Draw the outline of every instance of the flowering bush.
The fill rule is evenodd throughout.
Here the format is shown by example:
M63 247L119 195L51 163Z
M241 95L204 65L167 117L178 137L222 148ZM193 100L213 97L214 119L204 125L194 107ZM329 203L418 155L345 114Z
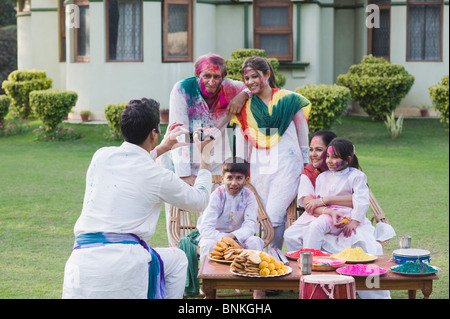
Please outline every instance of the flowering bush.
M122 132L117 132L112 128L108 126L108 128L106 132L105 132L103 136L104 136L105 140L113 142L121 142L123 141L123 137L121 133Z
M24 119L20 117L18 118L5 119L1 121L0 122L0 137L6 137L8 136L21 134L27 131L29 127L29 122L24 120Z
M53 131L48 131L44 126L40 126L39 128L33 130L33 133L35 133L35 140L38 141L60 141L73 140L81 138L82 136L81 134L74 132L73 128L71 127L63 128L65 127L60 127Z

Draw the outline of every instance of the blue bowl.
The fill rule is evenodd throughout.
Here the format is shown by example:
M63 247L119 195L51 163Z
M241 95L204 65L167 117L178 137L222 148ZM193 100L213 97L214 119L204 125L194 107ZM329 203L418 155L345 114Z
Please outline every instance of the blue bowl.
M431 259L430 256L430 252L426 250L420 249L400 249L393 251L393 259L396 264L403 264L407 262L413 262L424 263L429 264Z

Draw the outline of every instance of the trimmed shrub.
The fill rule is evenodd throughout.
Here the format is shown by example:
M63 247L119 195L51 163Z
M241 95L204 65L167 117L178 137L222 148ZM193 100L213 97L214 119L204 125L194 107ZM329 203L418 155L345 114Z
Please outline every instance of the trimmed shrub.
M11 101L11 98L5 95L0 95L0 121L1 123L7 114L8 114Z
M343 75L339 75L337 79L337 84L348 87L351 91L353 100L357 101L366 113L374 120L383 120L392 113L409 91L414 83L414 76L410 75L402 65L393 64L382 58L377 58L370 55L364 57L361 63L350 67L348 73Z
M11 97L14 109L24 118L28 118L32 113L29 99L29 95L31 91L45 90L51 88L52 84L52 79L47 78L45 71L33 70L17 70L9 74L8 80L2 82L2 87L5 91L7 95Z
M436 85L430 86L428 90L434 106L435 110L439 111L440 115L441 122L446 123L449 127L449 75L447 75L442 78L440 83Z
M111 104L107 105L104 109L105 117L109 126L117 133L121 133L120 122L120 116L122 112L126 107L128 103L124 101L124 103Z
M310 133L312 133L319 130L330 129L335 120L344 114L351 99L351 94L349 89L345 87L336 85L335 84L331 85L319 84L321 85L307 85L296 89L295 91L301 94L311 102L311 111L309 117L308 124Z
M230 59L226 59L227 71L227 78L235 80L242 81L242 66L246 58L254 56L265 57L271 65L274 71L276 79L277 86L281 88L285 85L286 81L285 74L277 73L279 66L279 61L275 58L267 58L265 50L261 49L240 49L232 52Z
M43 90L39 91L34 91L30 93L30 105L35 113L43 123L46 132L53 132L57 129L58 125L62 123L65 117L71 110L74 107L78 97L77 93L72 91L50 90Z

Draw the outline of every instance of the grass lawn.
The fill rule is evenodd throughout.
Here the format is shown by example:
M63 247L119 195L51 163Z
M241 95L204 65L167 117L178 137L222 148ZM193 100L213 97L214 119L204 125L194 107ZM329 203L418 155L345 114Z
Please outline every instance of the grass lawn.
M73 227L80 213L83 201L85 176L92 155L99 147L115 144L104 140L103 134L107 131L106 125L64 124L85 135L81 140L61 142L35 142L32 130L40 125L35 120L27 133L0 139L0 179L1 183L0 204L0 299L40 298L45 299L57 299L61 297L64 266L70 254L74 238ZM349 116L331 128L340 136L348 138L354 142L361 166L368 177L369 184L398 235L412 235L412 247L430 250L432 259L431 264L441 268L431 298L449 299L449 268L448 264L449 240L449 135L438 119L405 119L403 133L397 140L390 140L383 123L372 122L369 118ZM149 242L154 246L168 246L163 209L156 234ZM398 246L398 239L394 237L385 248L385 254L391 254ZM407 291L394 291L391 297L399 299L407 298ZM278 298L297 298L297 293L287 293ZM422 293L418 292L417 297L421 299Z

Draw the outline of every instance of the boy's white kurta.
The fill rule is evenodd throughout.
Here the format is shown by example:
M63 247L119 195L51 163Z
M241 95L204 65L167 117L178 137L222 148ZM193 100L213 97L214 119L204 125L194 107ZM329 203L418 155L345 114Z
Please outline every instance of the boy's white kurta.
M194 211L203 211L208 203L211 186L211 172L201 169L193 188L188 185L171 172L155 164L153 155L136 145L125 142L119 147L105 147L95 153L87 172L85 196L81 215L77 221L74 230L75 236L88 233L106 232L115 233L133 233L146 242L154 234L163 201L181 207ZM104 246L74 250L66 264L63 291L63 298L147 298L148 266L152 256L141 245L121 244L108 244ZM180 249L161 248L156 250L164 261L167 298L182 298L187 268L187 258Z
M215 190L211 195L209 204L197 226L200 234L199 241L201 260L211 251L216 242L229 233L233 233L238 241L247 249L262 250L264 246L264 242L261 238L254 236L258 228L258 222L257 218L258 204L255 196L252 191L245 187L235 196L231 195L227 190L224 184Z

